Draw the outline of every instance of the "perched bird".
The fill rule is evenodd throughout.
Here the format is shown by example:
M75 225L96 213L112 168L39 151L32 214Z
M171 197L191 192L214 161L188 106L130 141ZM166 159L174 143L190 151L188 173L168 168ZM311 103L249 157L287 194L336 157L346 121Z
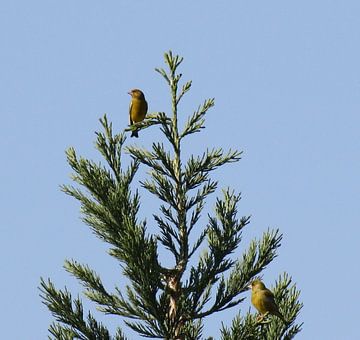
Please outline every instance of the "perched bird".
M248 287L252 290L251 301L254 306L263 317L267 314L271 314L278 317L286 324L287 322L283 316L280 312L278 307L275 301L273 293L268 289L266 287L262 281L255 279Z
M145 117L148 109L148 105L145 99L145 97L142 91L138 89L134 89L127 93L130 94L132 98L130 104L129 111L130 121L130 125L133 125L134 123L141 122ZM139 131L136 130L132 131L131 137L138 137L138 132Z

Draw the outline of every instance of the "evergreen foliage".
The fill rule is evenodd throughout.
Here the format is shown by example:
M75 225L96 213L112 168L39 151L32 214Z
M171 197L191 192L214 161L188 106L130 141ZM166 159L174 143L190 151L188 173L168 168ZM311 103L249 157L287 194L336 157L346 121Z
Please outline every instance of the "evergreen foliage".
M210 177L211 172L226 164L240 160L241 152L230 150L226 153L221 149L208 149L198 156L191 155L186 161L182 156L181 147L184 138L204 128L206 114L214 105L214 99L205 100L188 119L184 127L178 126L178 104L191 87L191 80L180 87L179 82L182 76L177 70L183 59L169 52L164 55L168 70L155 69L169 84L172 104L172 116L161 112L150 115L143 121L128 129L146 129L153 125L159 126L170 146L169 151L163 142L154 142L150 150L131 145L124 150L133 158L125 170L122 164L122 153L126 139L124 133L114 134L106 115L100 120L104 131L97 133L96 147L106 162L99 164L79 156L72 147L67 150L67 160L74 173L72 177L76 185L64 185L61 190L80 201L83 220L98 237L110 245L109 254L119 261L129 282L124 292L116 286L112 293L105 288L99 276L90 267L69 259L65 263L64 268L79 280L84 287L84 295L96 304L101 312L123 317L126 325L143 337L167 339L202 339L203 319L210 315L238 305L249 295L247 286L275 257L282 238L278 230L267 230L259 240L253 240L236 260L233 255L238 249L242 239L243 230L249 223L250 217L237 217L237 207L241 197L230 189L223 190L222 196L217 198L214 211L205 226L201 220L207 197L216 191L219 184ZM275 317L268 316L261 323L249 310L245 315L239 314L228 329L224 324L221 330L221 339L292 339L302 328L295 322L302 305L298 300L299 293L288 274L283 274L275 284L274 293L279 302L280 310L289 322L285 325ZM73 297L67 289L58 290L50 280L41 279L41 298L57 320L49 328L50 335L57 339L126 339L122 329L118 328L115 335L111 336L108 330L89 313L85 317L81 300ZM149 177L141 182L142 187L161 200L159 212L153 215L159 233L153 235L147 231L146 222L138 219L140 196L133 183L134 176L141 164L149 168ZM158 245L163 245L173 257L175 265L171 268L164 267L159 260ZM199 237L193 237L193 228L200 228ZM206 247L206 251L198 252L200 246Z

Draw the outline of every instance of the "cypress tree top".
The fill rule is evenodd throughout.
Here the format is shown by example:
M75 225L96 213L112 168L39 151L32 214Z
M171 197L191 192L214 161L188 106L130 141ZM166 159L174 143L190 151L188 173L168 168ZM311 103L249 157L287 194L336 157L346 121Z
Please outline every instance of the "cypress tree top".
M90 267L71 260L66 260L64 267L82 283L86 297L97 304L102 313L122 316L126 325L143 337L167 339L201 339L203 332L203 320L208 316L236 306L239 312L230 326L221 325L221 339L292 339L301 329L301 324L295 323L302 305L298 300L299 293L288 274L280 275L273 291L282 314L288 322L284 323L276 317L268 315L260 320L253 314L241 310L240 304L249 295L248 286L276 256L282 237L278 230L268 230L258 239L252 241L245 250L241 242L243 230L250 223L250 217L237 217L237 207L241 197L230 189L224 189L222 196L217 198L214 211L205 224L201 218L207 197L216 191L218 183L210 177L211 172L226 164L240 160L241 152L230 150L226 153L221 149L207 149L202 154L184 159L181 148L183 139L204 128L206 114L214 105L214 99L205 100L189 118L184 126L178 126L178 104L191 87L191 80L180 87L181 74L176 73L183 59L169 52L164 55L168 70L156 69L170 87L172 115L161 112L148 115L142 122L134 123L128 130L139 130L159 127L168 143L154 142L149 150L134 145L126 146L126 151L132 159L130 164L125 170L122 165L122 154L126 140L125 133L114 134L106 115L100 120L104 131L97 133L96 147L104 159L104 163L98 164L91 160L78 156L72 147L67 150L68 162L74 172L72 178L77 186L64 185L61 190L80 201L83 220L99 238L110 245L109 254L119 261L129 282L124 291L117 287L112 292L105 288L100 277ZM41 298L57 320L48 328L54 339L127 339L120 326L114 335L89 312L85 317L81 300L73 297L67 289L58 290L50 280L41 279ZM148 233L145 221L140 221L138 217L141 199L133 183L134 176L140 165L149 168L149 177L140 182L142 186L161 201L159 212L154 214L150 223L156 225L158 233ZM170 268L164 266L159 259L158 245L164 246L174 260L174 266ZM230 255L239 249L242 254L235 259ZM192 233L196 228L199 236L194 237Z

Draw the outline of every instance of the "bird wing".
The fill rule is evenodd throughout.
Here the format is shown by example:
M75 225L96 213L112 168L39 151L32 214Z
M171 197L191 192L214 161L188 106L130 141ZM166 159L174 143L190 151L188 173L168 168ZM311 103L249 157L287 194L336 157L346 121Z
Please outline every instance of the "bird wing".
M267 290L263 290L263 294L265 298L269 301L271 301L275 303L275 300L274 295L270 290L266 289Z
M131 118L132 104L133 106L132 99L129 106L129 117L130 125L134 124L133 123L132 119Z
M281 318L283 319L283 316L280 314L278 306L275 301L275 298L273 293L269 290L265 290L263 291L264 301L265 306L266 304L266 309L271 313L277 315Z

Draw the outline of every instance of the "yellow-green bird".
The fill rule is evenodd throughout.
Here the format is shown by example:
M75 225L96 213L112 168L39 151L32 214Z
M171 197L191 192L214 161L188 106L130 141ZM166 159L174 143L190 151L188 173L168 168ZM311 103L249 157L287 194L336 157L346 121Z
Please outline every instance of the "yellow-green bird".
M286 324L287 322L283 316L280 312L275 300L273 293L268 289L266 287L262 281L255 279L248 287L252 290L251 301L254 306L262 316L262 317L269 313L278 317Z
M132 98L130 103L129 112L130 121L130 125L134 125L132 124L140 122L145 118L148 108L148 105L145 99L144 93L140 90L138 89L134 89L127 93L130 94ZM138 132L139 131L136 130L132 131L131 137L138 137Z

